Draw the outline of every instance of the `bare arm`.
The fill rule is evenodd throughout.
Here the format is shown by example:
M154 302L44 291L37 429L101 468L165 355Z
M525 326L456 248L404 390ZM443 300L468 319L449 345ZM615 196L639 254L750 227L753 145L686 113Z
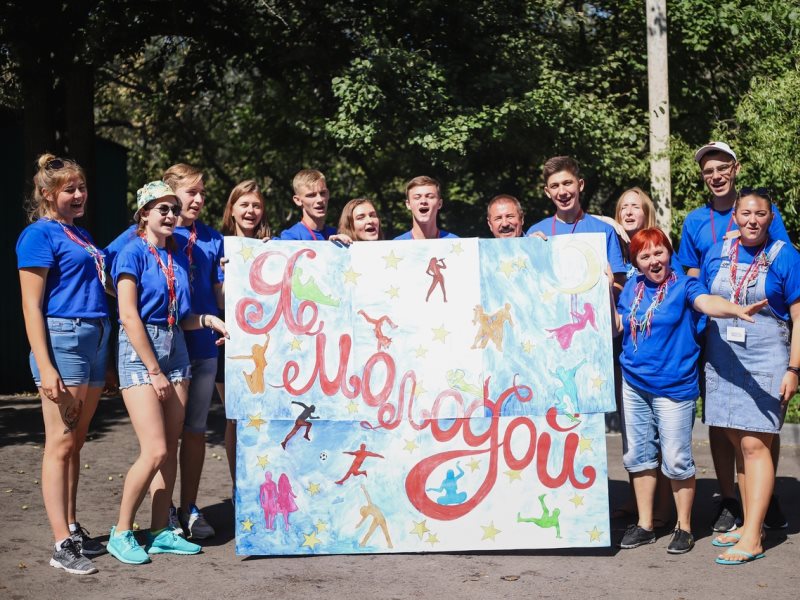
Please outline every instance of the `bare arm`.
M712 317L723 318L739 318L749 322L753 322L752 315L764 308L768 303L766 299L756 303L744 306L732 303L722 297L710 294L702 294L696 298L693 304L694 308L700 312Z
M698 268L688 268L686 271L686 275L693 277L699 278L700 274L700 269Z
M217 346L224 342L224 339L229 339L230 337L226 329L225 324L219 317L209 314L197 315L192 313L180 321L180 325L183 330L195 330L205 328L211 328L222 336L217 342Z
M792 322L792 329L789 362L789 366L797 367L800 366L800 301L796 301L790 307L790 314ZM782 380L780 391L781 397L781 405L787 405L797 391L798 387L798 374L787 370Z

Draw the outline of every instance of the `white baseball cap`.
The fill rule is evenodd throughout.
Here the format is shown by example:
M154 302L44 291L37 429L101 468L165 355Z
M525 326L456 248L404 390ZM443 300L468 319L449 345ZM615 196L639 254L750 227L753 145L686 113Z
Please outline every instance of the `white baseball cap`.
M720 152L730 155L736 162L737 158L736 155L729 145L723 142L712 141L697 150L695 154L695 159L698 164L706 154L710 152Z

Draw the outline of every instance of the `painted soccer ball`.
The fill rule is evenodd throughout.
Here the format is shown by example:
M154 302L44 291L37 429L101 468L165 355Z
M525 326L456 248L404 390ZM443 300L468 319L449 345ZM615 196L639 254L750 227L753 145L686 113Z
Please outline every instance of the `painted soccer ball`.
M325 451L324 451L320 453L319 457L321 461L326 461L328 457L328 453Z

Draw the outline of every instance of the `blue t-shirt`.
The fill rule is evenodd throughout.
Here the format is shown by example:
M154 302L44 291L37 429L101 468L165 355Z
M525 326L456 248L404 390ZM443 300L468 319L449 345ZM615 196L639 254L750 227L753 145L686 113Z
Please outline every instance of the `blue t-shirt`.
M110 274L112 271L114 262L119 252L131 241L137 238L137 224L132 224L111 242L104 250L106 258L106 268Z
M621 250L617 236L613 227L586 213L577 224L568 224L552 217L546 218L530 227L525 235L530 235L535 232L541 232L547 236L554 235L561 235L573 233L604 233L606 237L607 257L613 273L626 273L627 269L624 263ZM553 233L553 224L555 220L555 233Z
M16 248L18 268L47 268L42 310L45 317L75 318L103 318L109 315L105 292L98 275L94 258L83 248L67 236L59 222L48 219L39 219L25 228L17 240ZM82 228L73 225L67 227L78 237L93 244L93 240L87 231Z
M650 335L637 331L638 349L634 350L629 319L636 286L641 281L645 282L644 294L636 312L637 319L641 319L649 307L659 286L640 275L629 280L620 295L617 306L623 325L623 345L620 362L625 379L634 387L649 393L681 401L694 401L699 395L697 363L700 350L698 342L697 324L700 314L693 309L693 304L697 297L709 293L699 280L693 277L680 277L668 286L666 295L652 317Z
M800 299L800 254L788 242L783 247L770 265L766 277L765 288L770 308L775 316L785 321L790 321L789 306ZM714 244L706 255L701 272L700 278L707 288L711 289L712 284L719 271L723 261L727 262L727 255L723 258L721 254L724 241ZM739 264L747 265L752 264L754 258L761 246L750 247L739 244L738 259ZM765 250L767 254L776 241L771 239Z
M224 240L221 234L201 221L195 221L197 238L192 248L190 287L191 291L191 312L198 315L207 314L217 315L219 310L214 289L216 285L222 283L223 279L220 262L224 255ZM217 336L211 329L198 329L184 332L190 360L216 358L218 354L218 348L215 343ZM175 227L174 236L180 251L188 257L188 243L191 227Z
M331 236L337 233L336 228L326 225L322 231L311 229L301 222L299 222L288 228L282 231L278 239L285 240L320 241L326 240Z
M714 218L714 231L712 236L711 215L711 207L707 204L692 211L687 215L682 228L678 259L686 269L693 268L700 269L707 253L714 244L724 241L725 231L738 229L733 217L733 208L723 211L713 210ZM771 238L791 243L777 206L773 204L774 217L768 233Z
M112 269L113 280L116 288L121 275L126 274L133 276L137 284L138 308L142 323L168 326L168 312L169 296L167 279L145 241L137 237L124 246L117 256ZM188 261L181 251L172 251L173 271L175 275L175 286L178 308L176 318L178 322L191 313L191 307L188 276ZM161 247L158 252L164 267L168 266L168 251Z
M459 236L449 232L440 229L438 239L447 239L458 238ZM406 232L395 237L394 240L410 240L414 239L412 236L412 231L410 230Z

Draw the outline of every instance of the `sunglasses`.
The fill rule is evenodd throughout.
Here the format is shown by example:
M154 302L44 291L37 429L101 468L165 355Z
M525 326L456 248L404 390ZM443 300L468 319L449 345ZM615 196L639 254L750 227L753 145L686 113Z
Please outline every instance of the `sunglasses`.
M772 203L772 193L769 188L761 187L742 187L739 192L739 198L744 197L750 195L755 195L768 200Z
M172 212L173 216L178 217L181 213L181 207L178 205L159 205L152 208L154 210L158 212L161 216L165 217L168 213Z
M56 159L52 159L45 164L45 170L59 170L65 168L65 160L58 158L54 158Z

